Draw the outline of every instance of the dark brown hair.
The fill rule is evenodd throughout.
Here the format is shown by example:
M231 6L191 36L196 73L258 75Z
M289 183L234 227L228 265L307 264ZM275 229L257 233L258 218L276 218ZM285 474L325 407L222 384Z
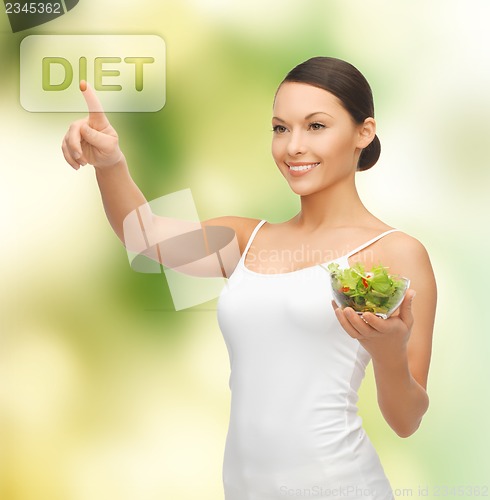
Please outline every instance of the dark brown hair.
M305 83L325 90L336 96L357 124L362 124L367 117L374 117L374 106L371 88L363 75L351 64L342 60L330 57L314 57L298 65L289 72L281 84L287 82ZM376 135L371 143L362 150L356 170L362 171L371 168L377 161L380 155L381 147L379 139Z

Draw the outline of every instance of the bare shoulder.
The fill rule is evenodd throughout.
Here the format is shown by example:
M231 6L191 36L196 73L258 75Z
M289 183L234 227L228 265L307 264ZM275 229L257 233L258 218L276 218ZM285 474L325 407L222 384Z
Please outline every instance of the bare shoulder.
M412 288L424 295L427 302L435 308L437 293L436 279L433 270L429 254L421 241L403 232L393 233L392 243L387 243L385 254L385 260L391 271L410 278Z
M426 248L423 243L416 238L408 234L401 231L396 231L381 238L373 245L361 252L355 257L355 261L359 260L365 264L367 269L380 264L388 268L390 274L394 274L406 277L410 279L412 288L424 295L435 305L436 295L437 295L436 282L430 258Z
M228 227L234 230L235 234L236 234L241 254L244 250L246 245L254 229L261 220L259 219L236 216L222 216L203 221L201 226L221 226Z
M408 234L401 231L397 231L380 240L379 251L380 257L383 264L390 267L389 271L400 274L426 274L429 269L432 274L432 268L429 255L423 243L416 238Z

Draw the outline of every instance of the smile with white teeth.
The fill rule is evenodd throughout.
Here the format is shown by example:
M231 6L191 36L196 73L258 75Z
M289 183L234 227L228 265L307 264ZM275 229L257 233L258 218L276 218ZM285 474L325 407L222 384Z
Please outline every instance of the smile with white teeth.
M316 163L314 163L305 165L297 166L293 166L288 164L288 166L291 170L296 171L301 171L308 170L318 165L320 163L318 162Z

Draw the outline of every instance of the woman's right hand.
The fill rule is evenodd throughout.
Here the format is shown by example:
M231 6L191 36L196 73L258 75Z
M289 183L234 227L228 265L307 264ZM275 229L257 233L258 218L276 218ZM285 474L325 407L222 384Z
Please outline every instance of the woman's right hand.
M73 122L70 126L63 140L62 149L66 161L76 170L89 163L98 169L107 169L116 165L124 157L119 147L117 132L111 125L104 112L102 106L93 89L89 84L82 80L80 87L88 107L89 114L86 118Z

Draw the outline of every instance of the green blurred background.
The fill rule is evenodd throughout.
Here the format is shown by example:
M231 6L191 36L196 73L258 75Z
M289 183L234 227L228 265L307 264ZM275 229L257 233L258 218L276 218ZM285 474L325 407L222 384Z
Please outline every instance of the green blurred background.
M76 172L65 164L59 146L69 124L81 114L28 114L19 104L19 43L27 34L158 34L167 44L167 104L155 114L110 114L135 180L149 200L190 187L202 219L229 214L281 221L295 214L300 204L277 171L270 155L272 97L278 84L290 68L313 55L327 55L347 59L361 70L373 87L382 156L376 168L357 177L361 197L376 216L421 240L430 252L439 287L439 302L428 388L431 404L420 429L408 439L399 439L384 421L378 409L371 364L361 389L360 412L398 498L419 495L419 488L428 488L428 496L445 496L443 487L468 486L452 496L482 496L488 488L489 331L484 313L489 243L486 215L490 212L488 152L490 7L486 0L452 1L327 0L177 1L140 0L132 6L115 0L82 0L72 12L36 29L12 35L6 15L0 13L0 169L1 286L0 319L0 499L5 500L214 500L222 498L221 470L230 404L228 355L216 320L215 301L175 313L164 276L132 272L124 249L106 221L92 166Z

